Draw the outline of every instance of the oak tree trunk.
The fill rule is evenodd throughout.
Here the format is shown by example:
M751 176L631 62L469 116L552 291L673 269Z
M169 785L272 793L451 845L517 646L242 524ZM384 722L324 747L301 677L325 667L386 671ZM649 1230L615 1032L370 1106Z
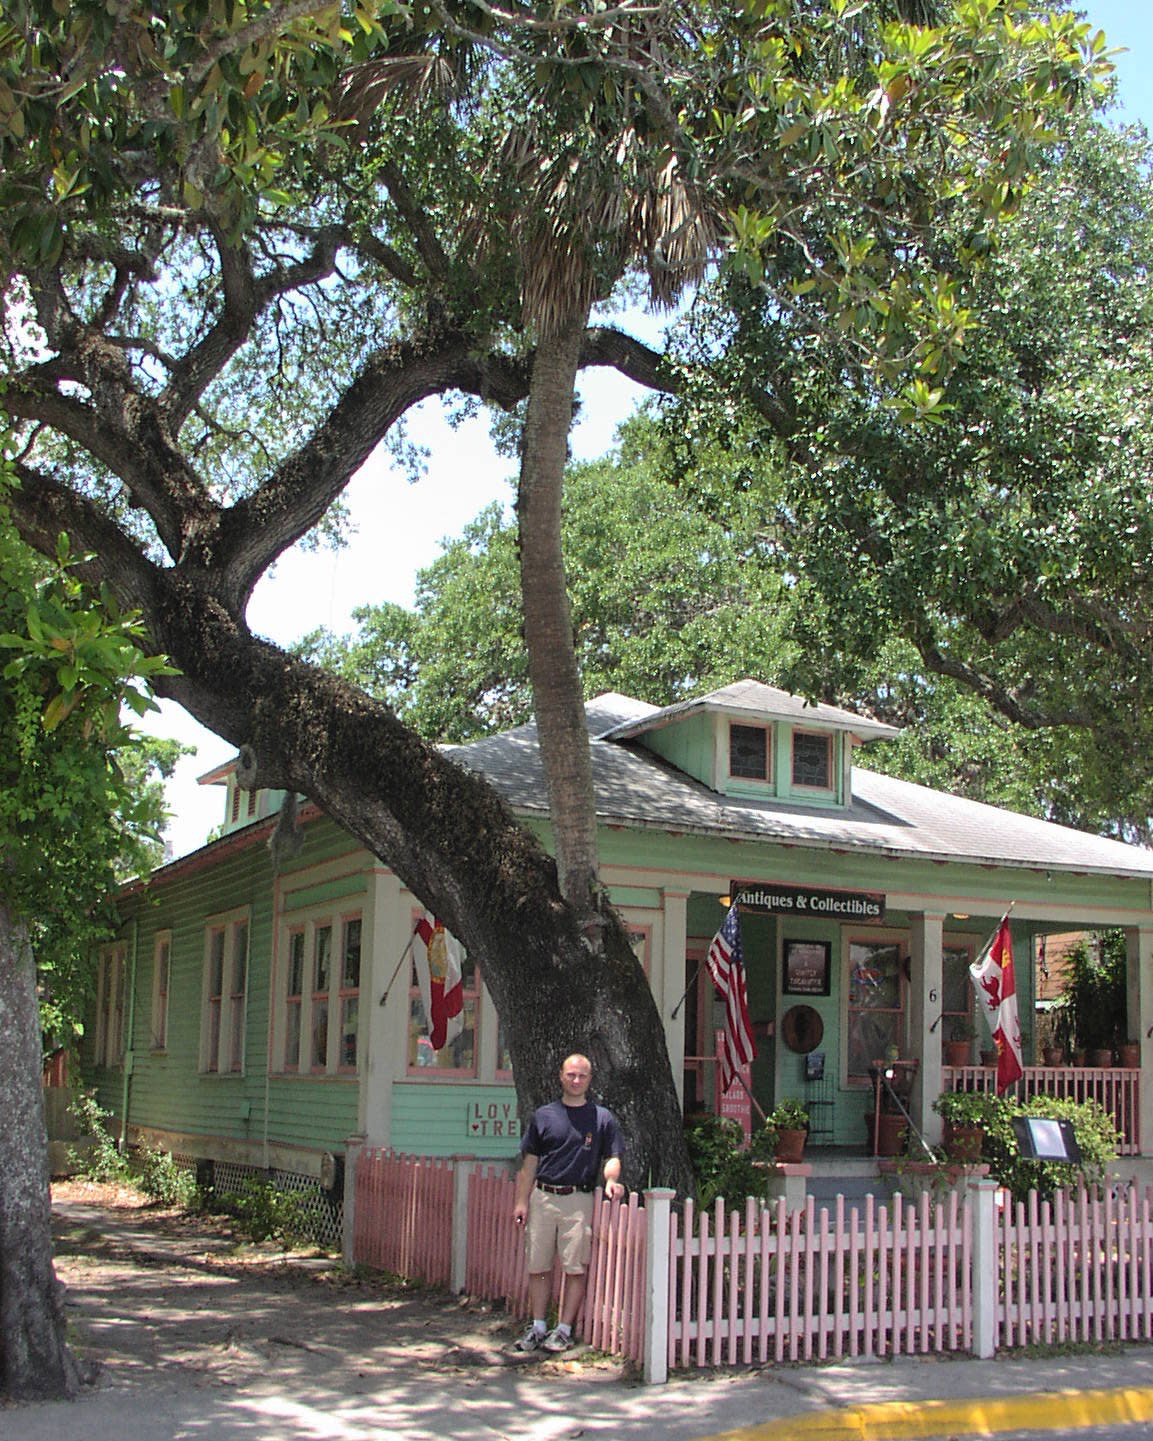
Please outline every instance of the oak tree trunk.
M24 927L0 900L0 1093L4 1107L0 1123L0 1394L14 1400L61 1398L75 1394L80 1382L79 1369L65 1343L65 1325L61 1293L52 1262L47 1145L41 1078L42 1057L34 959Z
M483 778L455 764L361 691L257 638L172 573L161 572L147 616L154 640L183 673L165 686L200 721L236 745L247 744L255 759L255 785L304 793L391 869L476 956L506 1030L522 1118L557 1093L559 1064L574 1049L587 1053L594 1064L594 1089L618 1114L626 1134L626 1180L630 1185L668 1184L683 1192L692 1185L661 1015L623 926L610 910L604 915L599 947L591 948L577 912L559 893L555 863Z

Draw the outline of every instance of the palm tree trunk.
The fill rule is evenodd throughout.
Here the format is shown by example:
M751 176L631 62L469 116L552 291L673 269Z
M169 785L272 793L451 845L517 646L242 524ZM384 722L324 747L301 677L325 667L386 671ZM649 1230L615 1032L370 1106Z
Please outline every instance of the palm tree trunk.
M4 1098L5 1114L0 1129L0 1395L12 1400L60 1398L74 1394L79 1386L79 1370L65 1343L65 1325L60 1289L52 1264L46 1130L41 1082L41 1046L34 960L25 929L0 899L0 1093Z
M560 891L585 923L596 913L597 855L594 795L581 681L577 665L561 541L562 490L573 411L578 362L588 314L580 314L540 340L534 362L523 445L518 504L525 637L541 753L547 786Z

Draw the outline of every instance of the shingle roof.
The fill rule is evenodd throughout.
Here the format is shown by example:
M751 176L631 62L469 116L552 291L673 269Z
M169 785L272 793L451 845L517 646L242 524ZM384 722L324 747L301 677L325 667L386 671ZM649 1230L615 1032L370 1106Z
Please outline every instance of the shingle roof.
M608 693L586 704L598 817L607 823L782 842L800 847L850 849L898 857L985 863L1132 876L1153 876L1153 852L854 767L852 773L853 800L849 808L837 810L719 795L643 748L616 738L639 722L668 713L625 696ZM535 725L530 724L468 745L447 748L457 761L485 774L517 811L545 815L547 807Z

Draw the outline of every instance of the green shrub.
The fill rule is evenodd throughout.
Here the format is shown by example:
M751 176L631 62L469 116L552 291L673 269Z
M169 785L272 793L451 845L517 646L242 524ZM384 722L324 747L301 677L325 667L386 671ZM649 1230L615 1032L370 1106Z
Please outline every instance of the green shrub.
M213 1197L217 1208L237 1218L250 1239L257 1242L273 1240L287 1247L308 1242L311 1238L307 1200L300 1192L287 1190L270 1180L259 1180L253 1177L246 1180L238 1191L216 1192Z
M990 1164L990 1175L1013 1194L1014 1199L1023 1200L1032 1188L1045 1200L1060 1190L1099 1186L1104 1180L1108 1165L1117 1156L1119 1137L1111 1117L1097 1102L1090 1100L1083 1102L1039 1096L1025 1103L1004 1099L996 1100L985 1126L983 1159ZM1045 1117L1070 1120L1081 1152L1081 1164L1029 1160L1022 1157L1012 1125L1013 1118L1024 1116Z
M95 1182L121 1181L128 1177L128 1165L108 1127L111 1113L100 1105L93 1092L77 1091L69 1109L77 1122L82 1135L92 1138L92 1146L83 1150L70 1149L69 1160L79 1174Z
M697 1185L697 1202L700 1207L710 1207L718 1197L724 1197L730 1208L743 1206L746 1196L764 1197L766 1176L756 1163L772 1160L776 1153L777 1133L774 1125L766 1124L753 1132L749 1145L745 1148L742 1127L732 1119L709 1115L693 1119L686 1127L686 1142Z
M160 1204L195 1209L200 1201L194 1175L177 1163L170 1152L155 1146L145 1145L135 1159L133 1181L149 1197Z

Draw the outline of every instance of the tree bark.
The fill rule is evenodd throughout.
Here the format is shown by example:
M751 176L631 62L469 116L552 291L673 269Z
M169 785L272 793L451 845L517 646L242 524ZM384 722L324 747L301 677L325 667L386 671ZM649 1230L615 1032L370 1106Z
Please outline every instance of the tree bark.
M476 956L509 1038L521 1118L557 1094L559 1064L573 1050L590 1055L597 1094L618 1114L626 1134L626 1180L629 1185L668 1184L684 1193L693 1186L661 1015L622 924L610 909L603 917L600 949L591 950L576 912L560 895L554 862L483 778L456 765L356 688L257 639L191 587L165 574L172 591L157 598L147 618L156 643L183 672L166 686L195 717L232 743L249 745L256 758L256 785L302 792L391 868Z
M575 651L561 536L562 498L578 366L587 318L580 315L553 335L543 336L536 350L529 394L518 496L520 563L526 645L536 721L546 780L561 893L587 924L597 915L597 846L593 782L581 682Z
M25 927L0 900L0 1094L5 1098L0 1136L0 1391L12 1400L63 1398L74 1395L80 1384L80 1371L65 1342L65 1322L61 1295L52 1260L46 1130L41 1082L42 1058L34 960Z

